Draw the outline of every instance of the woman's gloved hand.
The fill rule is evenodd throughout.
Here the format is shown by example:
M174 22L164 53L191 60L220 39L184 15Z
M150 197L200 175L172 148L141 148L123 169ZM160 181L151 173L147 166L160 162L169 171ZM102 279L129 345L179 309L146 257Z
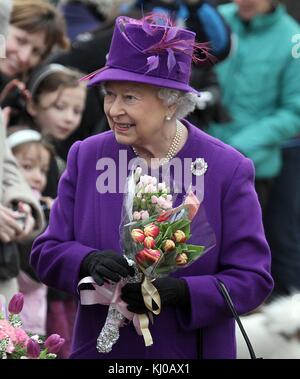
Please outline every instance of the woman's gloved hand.
M125 258L114 251L110 250L105 250L101 251L97 251L93 252L86 256L81 265L80 274L81 279L86 276L92 276L96 283L101 287L104 283L104 282L109 280L114 282L118 282L121 278L121 277L125 278L129 275L134 277L134 269L128 265L128 263Z
M161 307L168 306L186 306L189 302L189 293L188 286L185 280L171 277L166 277L157 279L152 283L157 289L161 299ZM140 314L148 312L147 306L145 306L141 290L141 283L127 283L121 290L121 296L122 300L128 304L127 309L134 313ZM153 308L155 311L155 306Z

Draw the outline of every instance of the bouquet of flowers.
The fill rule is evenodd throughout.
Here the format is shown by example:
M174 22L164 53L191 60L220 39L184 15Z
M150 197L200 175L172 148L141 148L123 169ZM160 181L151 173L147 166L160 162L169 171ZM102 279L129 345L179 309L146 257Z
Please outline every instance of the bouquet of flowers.
M4 297L0 296L0 359L55 359L60 349L64 343L64 339L57 334L50 335L45 341L39 335L28 335L22 328L22 323L19 314L23 307L24 301L24 297L22 293L17 293L12 298L8 306L8 310L6 309Z
M153 323L152 314L160 314L160 300L158 292L152 282L159 277L165 276L180 268L186 267L200 257L210 248L214 245L214 233L207 240L206 246L191 245L187 243L191 235L191 224L198 212L200 205L200 201L194 193L189 190L182 203L173 209L173 197L165 182L160 182L154 177L142 174L141 168L137 167L127 179L127 187L124 197L122 219L120 227L121 243L124 255L128 262L135 270L135 276L124 279L115 286L111 287L112 293L107 319L97 340L97 350L102 353L110 352L119 337L119 328L132 319L138 333L143 335L146 346L152 345L153 341L148 327L149 317ZM128 311L120 298L120 287L129 282L142 282L142 292L145 304L149 310L148 315L135 315ZM157 306L154 310L152 305Z

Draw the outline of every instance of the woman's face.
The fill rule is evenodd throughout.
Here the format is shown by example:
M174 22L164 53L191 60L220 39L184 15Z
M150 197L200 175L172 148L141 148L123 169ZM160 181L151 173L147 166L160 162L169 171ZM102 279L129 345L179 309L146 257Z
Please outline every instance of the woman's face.
M153 86L149 85L130 82L116 82L112 81L105 84L104 110L108 120L109 125L115 135L117 142L123 144L137 146L147 146L153 140L153 136L158 135L162 130L168 112L168 108L157 95L158 89Z
M50 153L42 144L38 143L30 143L20 147L14 154L21 172L25 178L25 179L38 198L45 188L47 183L47 174L49 169L50 161Z
M29 106L29 112L33 117L43 136L50 136L56 140L61 141L66 139L79 127L85 106L86 90L84 86L80 85L80 86L73 88L58 89L57 91L41 94L38 104Z
M17 75L27 73L31 69L39 64L41 61L46 48L45 39L45 33L41 31L34 33L29 33L24 30L11 25L10 24L6 45L6 58L1 61L0 68L0 72L9 77L16 77Z
M268 12L271 8L273 1L274 0L234 0L238 7L239 14L241 18L247 21L251 20L254 17L260 14L262 14Z

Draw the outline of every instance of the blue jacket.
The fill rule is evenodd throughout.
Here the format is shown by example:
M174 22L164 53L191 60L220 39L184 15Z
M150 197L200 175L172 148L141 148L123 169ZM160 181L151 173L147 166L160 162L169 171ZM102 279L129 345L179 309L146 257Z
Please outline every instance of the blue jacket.
M223 93L223 101L233 119L231 123L213 124L209 130L211 134L231 145L253 160L255 165L257 178L271 178L277 175L281 168L281 142L300 133L300 59L296 59L292 54L293 44L292 40L293 36L300 33L299 24L289 16L283 6L278 6L274 12L255 17L249 24L244 23L238 15L236 4L228 4L218 7L231 28L234 36L233 52L227 60L219 64L216 68Z

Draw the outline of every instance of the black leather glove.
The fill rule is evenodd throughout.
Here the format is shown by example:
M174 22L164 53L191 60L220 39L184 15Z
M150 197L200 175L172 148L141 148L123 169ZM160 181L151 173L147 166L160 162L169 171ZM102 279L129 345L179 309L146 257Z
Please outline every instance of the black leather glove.
M186 306L189 302L189 292L187 284L185 280L171 277L157 279L152 283L157 289L161 299L161 307L168 306ZM141 291L141 283L127 283L121 290L121 296L122 300L128 304L127 309L132 312L139 314L146 313L148 310L144 303L143 297ZM155 306L153 308L155 311Z
M96 283L100 286L109 280L114 282L118 282L121 278L121 277L134 276L134 268L129 266L125 258L117 253L111 250L104 250L102 251L96 251L89 254L83 261L81 265L80 274L80 278L87 276L92 276Z

